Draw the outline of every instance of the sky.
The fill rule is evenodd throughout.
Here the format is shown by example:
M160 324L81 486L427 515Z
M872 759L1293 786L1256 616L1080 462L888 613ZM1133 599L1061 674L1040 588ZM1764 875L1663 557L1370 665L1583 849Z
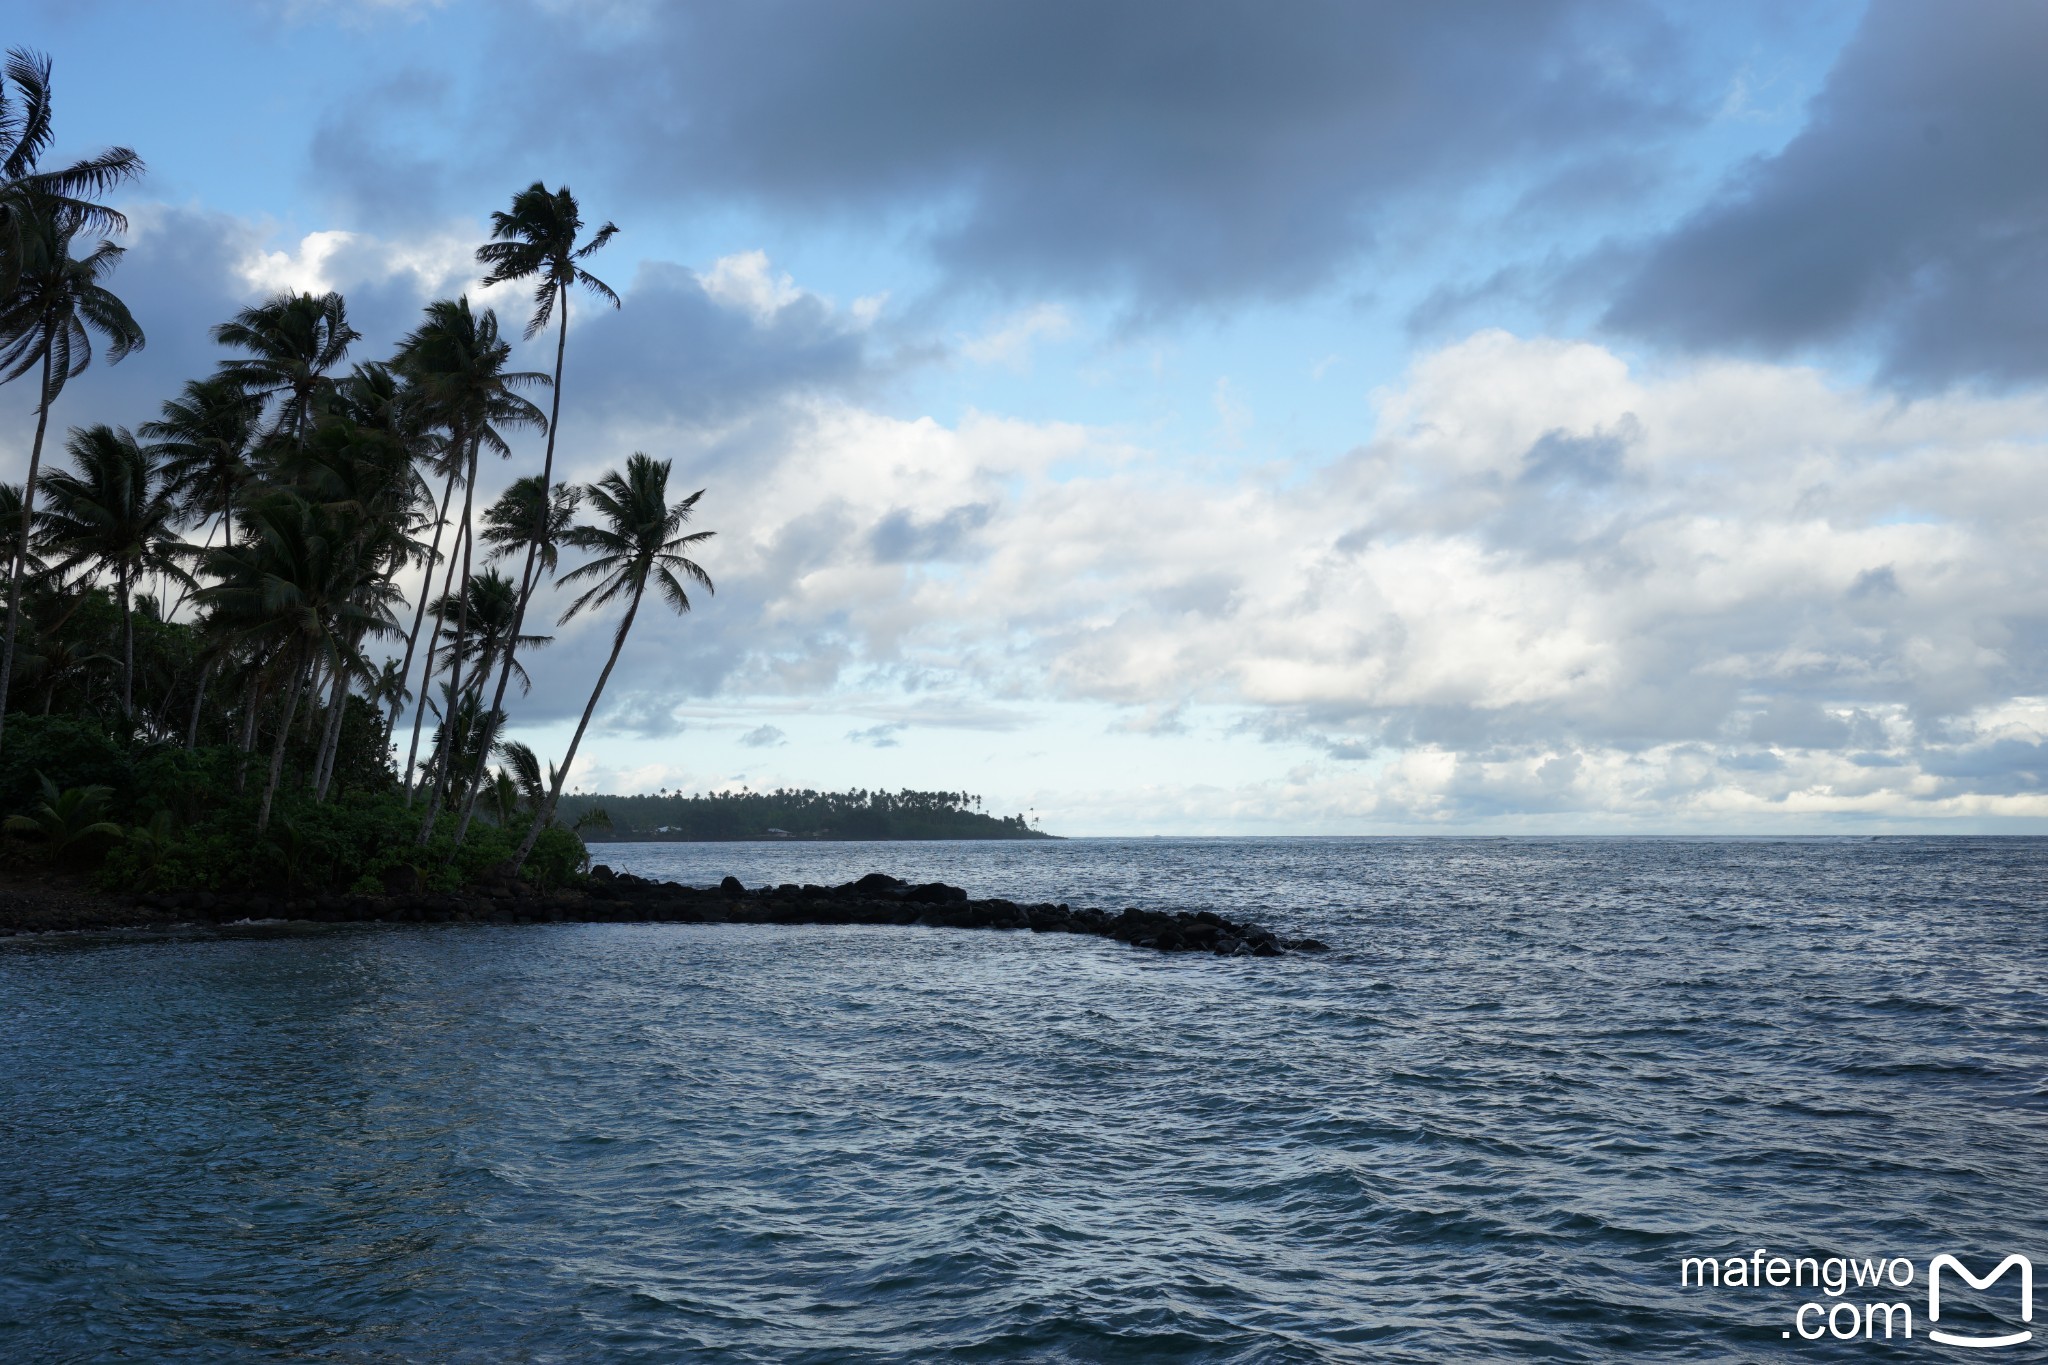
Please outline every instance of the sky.
M59 156L125 143L147 158L115 287L147 330L148 348L67 388L53 421L136 423L221 358L207 329L280 288L343 290L367 360L387 354L428 300L467 292L518 334L532 302L514 286L480 290L472 252L517 188L565 184L619 236L589 263L623 303L573 302L558 461L585 481L640 451L673 461L677 493L701 489L702 563L718 587L687 616L642 613L572 775L579 790L963 789L1066 835L2048 832L2048 81L2048 7L2028 0L1921 3L1242 3L535 0L19 0L3 36L55 59ZM513 735L559 755L609 646L612 619L550 628ZM32 421L22 384L0 389L0 476L20 479ZM539 468L539 440L523 436L480 492ZM546 340L521 348L522 368L549 368Z

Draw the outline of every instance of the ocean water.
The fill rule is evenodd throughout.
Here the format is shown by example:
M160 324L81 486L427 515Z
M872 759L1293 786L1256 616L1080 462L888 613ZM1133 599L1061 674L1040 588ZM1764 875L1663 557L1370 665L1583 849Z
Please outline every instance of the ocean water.
M922 929L649 925L390 926L21 939L0 945L0 1361L1375 1361L2043 1358L2048 1312L2022 1347L1961 1354L1926 1340L1926 1264L1946 1251L1981 1272L2009 1252L2029 1255L2048 1286L2048 840L1154 840L1016 844L612 846L597 855L614 867L690 881L838 882L874 869L1021 900L1217 909L1330 942L1332 953L1270 960L1164 956L1084 937ZM1902 1258L1917 1277L1877 1296L1912 1308L1912 1342L1801 1340L1799 1305L1872 1302L1864 1289L1681 1286L1684 1257L1744 1257ZM1939 1327L1981 1334L2022 1329L2013 1276L1979 1295L1949 1277Z

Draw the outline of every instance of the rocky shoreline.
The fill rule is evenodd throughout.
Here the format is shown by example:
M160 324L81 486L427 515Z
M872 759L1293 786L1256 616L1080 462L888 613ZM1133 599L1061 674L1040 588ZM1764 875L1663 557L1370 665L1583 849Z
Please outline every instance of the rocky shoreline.
M1261 926L1213 914L1126 909L1119 911L971 898L964 889L939 883L913 884L877 872L837 887L788 884L750 889L731 876L715 887L698 888L646 879L597 866L583 886L544 893L512 881L444 893L393 887L388 895L323 895L291 899L252 893L175 892L104 898L96 907L73 907L67 914L5 914L0 933L282 920L318 922L510 923L611 922L879 925L1015 930L1092 935L1163 952L1201 952L1221 956L1271 957L1327 949L1315 939L1282 937Z

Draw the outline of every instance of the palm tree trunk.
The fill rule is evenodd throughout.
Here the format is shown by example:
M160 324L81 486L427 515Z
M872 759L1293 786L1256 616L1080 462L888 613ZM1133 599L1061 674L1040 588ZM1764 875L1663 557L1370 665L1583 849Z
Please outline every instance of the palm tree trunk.
M541 537L530 538L510 632L490 707L483 713L484 740L480 747L476 768L470 779L454 843L459 849L472 819L477 796L483 785L494 736L493 720L503 703L514 664L525 612L537 581L537 556L550 522L550 492L563 377L570 296L566 290L560 294L561 312L539 504Z
M239 745L243 755L238 771L236 789L238 795L245 793L250 754L254 751L258 711L260 671L252 666L250 680L245 690L244 705L243 734Z
M306 663L301 663L295 669L284 692L283 711L273 749L268 779L258 813L257 832L262 833L267 827L276 791L281 778L286 751L303 679L306 672Z
M468 624L468 588L471 576L474 535L469 532L480 440L470 444L463 514L464 537L461 581L457 595L457 625L451 649L451 673L450 706L458 715L463 693L463 656ZM423 847L430 839L447 789L449 773L457 758L454 748L455 717L453 713L445 720L436 749L434 789L416 842Z
M188 582L180 585L177 600L171 603L163 618L167 621L173 620L196 585ZM225 511L222 516L208 532L202 548L209 551L213 548L214 537L225 529Z
M406 771L406 795L408 806L412 800L423 721L427 710L439 641L442 633L443 620L438 616L430 637L430 644L424 664ZM452 546L441 595L444 599L449 596L459 555L469 538L467 524L458 527L457 542Z
M206 686L216 661L215 658L210 657L205 661L195 687L195 695L188 727L186 746L188 750L196 748L196 744Z
M400 689L392 699L389 726L394 732L397 719L403 704L404 684L409 678L418 636L421 630L430 593L432 565L438 557L438 547L443 532L458 470L451 468L444 489L444 493L438 512L429 557L422 580L421 593L414 624L409 635L400 678ZM422 711L425 704L426 687L423 682L420 695Z
M133 676L133 645L131 592L128 571L124 566L116 575L120 602L123 632L123 651L122 710L124 721L132 727L133 721L132 692Z
M0 647L0 735L4 735L4 725L16 651L21 589L31 529L35 491L51 402L52 349L47 337L43 347L40 403L30 462L23 488L19 537L11 557L8 606L5 630L4 647Z
M324 804L332 774L341 726L348 697L347 671L337 664L330 702L328 719L323 736L319 757L316 763L315 792L315 804Z
M618 629L610 655L583 712L562 765L554 774L549 793L513 859L509 871L515 876L531 852L540 834L551 822L564 784L575 759L582 738L611 675L636 615L647 581L644 574L637 584L627 612Z
M315 713L318 708L317 702L319 685L322 680L320 662L316 656L308 662L303 688L306 709L300 736L302 743L311 743ZM310 783L312 776L310 769L307 775Z

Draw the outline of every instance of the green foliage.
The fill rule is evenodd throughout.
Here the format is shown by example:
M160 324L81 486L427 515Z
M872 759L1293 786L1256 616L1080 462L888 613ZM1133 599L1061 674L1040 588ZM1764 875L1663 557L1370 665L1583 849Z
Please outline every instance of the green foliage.
M40 799L24 812L8 815L4 823L6 832L33 835L52 861L73 861L99 843L123 836L120 826L105 818L113 797L112 789L98 784L61 790L46 777L40 779Z
M24 812L42 799L43 774L51 774L64 784L76 787L96 786L107 789L118 810L133 791L134 773L129 753L98 720L68 715L39 716L15 714L9 718L4 751L0 749L0 811Z
M100 874L108 887L168 890L255 891L292 895L346 891L375 895L387 889L386 876L417 876L428 889L450 890L490 877L510 859L523 828L476 824L459 850L445 830L423 847L415 843L420 811L393 793L353 793L318 805L300 793L278 799L270 825L259 839L253 831L257 801L254 793L222 803L166 840L131 839L108 855ZM542 886L560 885L574 877L588 857L580 840L566 829L545 832L525 868L526 879Z
M993 817L975 810L980 798L961 792L822 792L784 789L768 793L742 792L701 795L603 796L564 796L558 806L559 815L577 828L591 811L603 810L616 837L624 839L741 840L779 837L774 830L795 838L870 839L1026 839L1048 837L1032 829L1023 816Z

